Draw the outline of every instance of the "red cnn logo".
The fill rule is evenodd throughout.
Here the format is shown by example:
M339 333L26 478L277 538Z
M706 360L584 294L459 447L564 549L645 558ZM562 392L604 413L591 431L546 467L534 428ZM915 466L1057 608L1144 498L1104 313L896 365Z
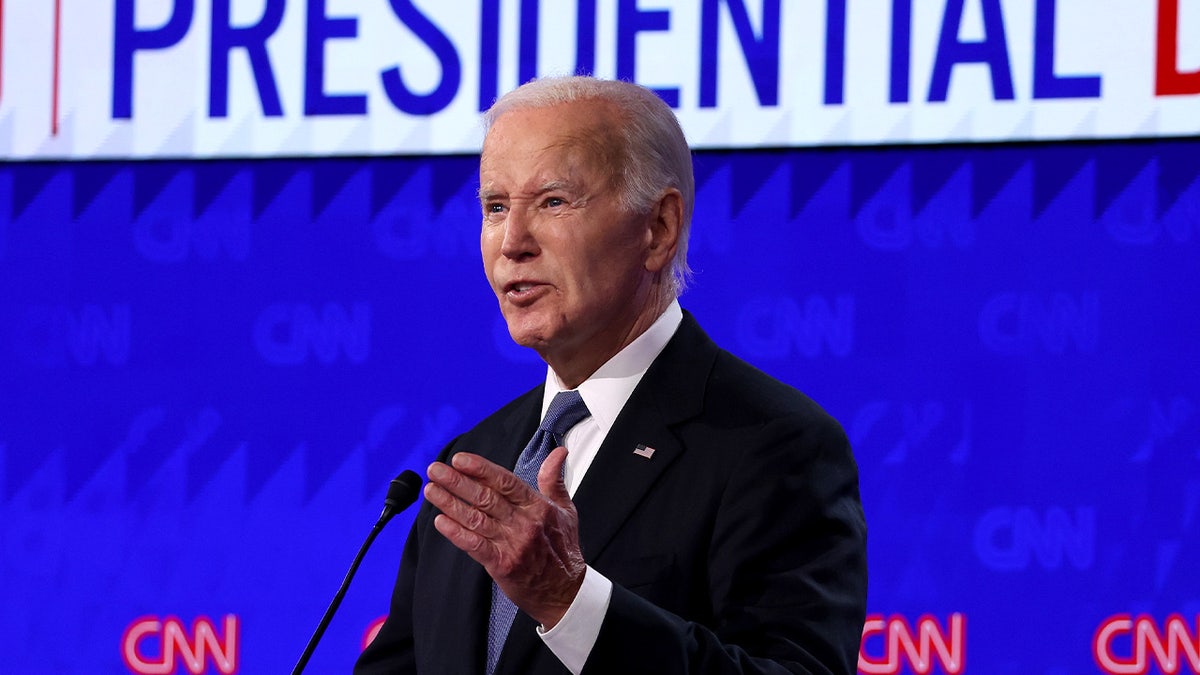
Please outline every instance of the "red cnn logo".
M387 617L383 616L378 618L369 624L363 636L360 649L365 650L379 633Z
M1111 675L1146 674L1154 665L1167 675L1174 675L1187 672L1184 668L1190 668L1190 673L1200 673L1200 614L1196 618L1196 633L1190 635L1186 621L1178 614L1169 615L1162 630L1148 615L1139 615L1136 619L1127 614L1111 616L1098 627L1093 642L1093 656L1102 671ZM1118 644L1121 655L1114 653L1114 643ZM1180 658L1182 652L1186 662Z
M217 671L224 675L232 675L238 668L239 621L235 615L225 615L224 620L224 641L220 639L212 621L206 617L198 617L192 624L190 634L185 631L183 623L177 617L168 617L162 620L150 616L140 617L128 626L122 638L122 656L129 670L140 675L173 675L178 672L177 661L181 662L188 673L199 675L207 671L207 661L211 660ZM160 653L156 656L146 655L145 641L157 642Z
M881 615L870 615L866 618L858 661L859 672L871 675L892 675L900 673L906 660L913 673L924 675L934 672L935 661L947 675L958 675L963 672L965 664L965 615L953 612L949 618L947 632L932 616L924 615L916 619L916 632L903 616L895 615L886 619ZM877 643L875 649L868 651L869 641ZM878 643L882 643L882 654L878 648Z

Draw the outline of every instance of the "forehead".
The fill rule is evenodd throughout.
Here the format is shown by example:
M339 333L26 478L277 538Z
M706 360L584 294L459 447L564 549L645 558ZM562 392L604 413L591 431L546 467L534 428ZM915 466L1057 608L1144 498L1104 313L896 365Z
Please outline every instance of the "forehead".
M599 170L608 175L616 160L617 149L609 114L604 104L596 101L577 101L548 107L515 109L502 114L492 126L484 141L480 163L481 187L497 182L551 180L567 178L567 174L577 175Z

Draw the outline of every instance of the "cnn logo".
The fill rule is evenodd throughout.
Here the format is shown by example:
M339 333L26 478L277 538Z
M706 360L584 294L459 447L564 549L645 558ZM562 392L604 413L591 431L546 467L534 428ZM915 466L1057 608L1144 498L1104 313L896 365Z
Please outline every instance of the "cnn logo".
M1093 640L1093 656L1103 672L1112 675L1143 675L1155 666L1167 675L1186 673L1200 674L1200 614L1196 618L1196 632L1190 634L1188 624L1179 614L1170 615L1161 627L1150 616L1140 615L1135 618L1128 614L1111 616L1098 627Z
M918 617L914 627L900 614L885 619L882 615L868 615L865 621L858 659L858 672L870 675L895 675L907 667L919 675L927 675L934 672L936 666L949 675L960 675L965 668L966 620L962 613L952 613L945 629L930 615Z
M239 621L236 615L225 615L222 630L218 631L212 620L206 617L194 619L189 632L178 618L169 616L164 619L149 616L138 618L127 627L121 642L122 656L128 669L140 675L174 675L181 664L191 675L198 675L207 672L209 661L221 675L231 675L237 671L239 656Z

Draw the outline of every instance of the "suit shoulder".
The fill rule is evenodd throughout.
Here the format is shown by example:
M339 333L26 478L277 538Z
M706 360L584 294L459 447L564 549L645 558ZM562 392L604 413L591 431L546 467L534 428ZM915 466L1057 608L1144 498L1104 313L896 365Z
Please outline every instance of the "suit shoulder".
M479 422L479 426L509 419L515 415L519 415L525 412L527 407L532 404L538 407L540 413L540 407L544 390L544 383L540 383L511 400Z
M731 416L741 417L743 422L757 421L763 423L783 417L797 417L809 424L829 425L840 428L839 423L817 403L797 388L768 374L722 348L716 356L708 381L705 399L707 411L720 410Z
M455 440L459 442L465 441L469 443L474 442L481 436L487 437L494 436L498 431L512 430L530 420L536 425L537 419L534 415L540 416L540 407L542 399L544 384L539 384L508 402L498 409L482 419Z

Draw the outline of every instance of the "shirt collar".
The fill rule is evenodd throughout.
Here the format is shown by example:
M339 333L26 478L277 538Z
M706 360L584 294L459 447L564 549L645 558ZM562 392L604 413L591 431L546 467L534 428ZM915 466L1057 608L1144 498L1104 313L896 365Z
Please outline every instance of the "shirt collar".
M577 388L592 416L605 436L610 430L617 416L649 367L665 347L682 321L682 311L677 300L673 300L670 304L649 328L604 364ZM564 390L559 379L552 369L548 367L541 412L543 418L554 396Z

